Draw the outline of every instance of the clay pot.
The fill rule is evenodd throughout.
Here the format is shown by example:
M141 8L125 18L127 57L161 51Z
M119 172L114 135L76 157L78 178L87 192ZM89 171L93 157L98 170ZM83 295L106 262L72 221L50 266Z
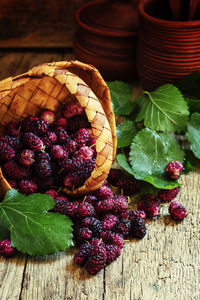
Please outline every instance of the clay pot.
M152 90L162 84L169 83L174 83L179 79L196 71L200 71L200 20L186 21L176 21L172 20L169 7L167 5L168 1L148 0L142 0L139 5L140 25L137 59L137 67L139 80L144 89ZM161 2L165 9L166 14L160 10L160 16L157 10L158 6ZM200 18L197 14L196 18Z
M76 16L78 27L74 43L74 54L78 60L94 65L101 73L106 80L117 80L115 79L126 80L136 78L136 59L137 37L139 22L138 12L137 10L138 0L121 0L116 1L110 0L97 0L85 4L77 11Z

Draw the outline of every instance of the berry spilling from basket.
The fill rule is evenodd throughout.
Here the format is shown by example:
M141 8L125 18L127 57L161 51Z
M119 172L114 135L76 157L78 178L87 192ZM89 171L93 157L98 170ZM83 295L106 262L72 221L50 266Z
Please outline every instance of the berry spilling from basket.
M95 167L96 155L96 140L92 133L92 129L87 119L84 109L76 102L72 102L64 106L61 116L57 117L53 111L45 109L39 116L28 116L19 123L9 122L4 136L0 137L0 163L4 175L11 187L18 190L23 194L28 195L38 192L45 193L54 199L55 205L52 211L66 215L74 222L74 240L79 248L74 257L75 263L83 267L91 274L96 274L107 265L117 259L120 255L126 239L142 239L146 234L146 227L145 222L146 218L152 218L160 216L160 203L172 201L178 194L181 188L169 190L161 190L159 194L144 194L139 201L137 209L130 208L128 196L134 195L140 190L142 183L119 169L111 169L107 179L101 187L87 195L72 199L62 192L62 188L73 190L83 185L90 176ZM169 212L174 220L183 220L187 215L186 209L179 202L173 202L170 206ZM16 249L11 245L11 241L7 239L0 242L0 254L8 257L16 254ZM171 162L165 171L173 178L177 178L182 170L179 162ZM110 186L117 188L116 194Z
M0 138L0 160L4 175L13 188L18 188L21 193L28 194L39 192L43 193L52 188L57 190L63 187L72 190L83 185L95 167L96 153L95 148L91 146L91 139L95 146L96 140L92 134L92 130L90 124L87 120L85 112L78 102L72 102L63 106L62 115L57 118L54 112L46 109L41 112L40 116L28 116L18 124L9 123L4 136ZM71 119L75 117L79 117L79 121L73 120L73 126L70 125ZM18 134L13 135L11 129L17 130Z

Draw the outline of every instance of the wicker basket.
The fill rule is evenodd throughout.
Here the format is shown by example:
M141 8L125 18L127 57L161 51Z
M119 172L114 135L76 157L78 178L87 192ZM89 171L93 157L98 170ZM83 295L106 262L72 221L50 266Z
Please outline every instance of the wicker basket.
M84 64L78 61L63 61L39 65L25 73L15 77L10 77L0 82L0 136L4 133L5 126L12 120L19 121L29 115L36 114L42 109L47 108L59 113L59 109L66 103L75 99L84 107L88 119L91 124L93 134L96 138L96 148L97 152L96 165L91 175L82 186L72 191L63 188L64 192L69 195L86 194L100 187L105 180L109 172L112 163L115 157L117 138L116 140L115 120L110 99L110 95L108 87L96 68L90 65ZM10 187L0 172L1 189L3 193Z

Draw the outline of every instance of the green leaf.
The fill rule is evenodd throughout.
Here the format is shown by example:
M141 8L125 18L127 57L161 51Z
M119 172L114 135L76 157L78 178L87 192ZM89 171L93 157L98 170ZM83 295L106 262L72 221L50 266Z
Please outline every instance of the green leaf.
M137 134L138 130L134 121L132 121L128 120L118 125L116 130L117 134L118 147L120 148L122 147L126 147L130 145L135 135Z
M200 113L200 72L195 72L185 77L177 82L176 85L182 93L186 102L187 102L191 113L198 112Z
M167 84L161 86L151 93L149 92L144 92L143 100L143 104L139 113L136 118L136 122L144 120L144 125L149 128L156 131L162 131L175 132L175 131L179 132L185 130L188 118L189 112L186 101L185 102L181 93L176 87L171 84Z
M72 239L72 221L67 217L58 213L48 212L50 210L55 206L54 200L49 196L45 194L40 194L38 193L27 196L22 195L12 188L6 194L3 201L0 204L0 218L1 222L0 228L4 230L6 229L10 231L11 240L14 247L23 253L27 253L31 255L43 255L55 253L61 250L64 250L73 244Z
M165 167L170 161L175 160L183 161L184 157L184 153L183 151L174 137L168 133L156 133L150 129L146 128L140 131L135 137L131 145L131 149L129 159L133 173L136 179L146 181L158 188L165 189L171 189L179 185L178 182L167 178L165 174Z
M187 136L190 143L190 147L192 151L197 158L200 158L200 115L199 113L195 113L193 114L192 114L190 119L189 122L187 130Z
M117 154L116 157L116 159L118 163L125 171L134 176L134 173L130 166L126 157L124 154Z
M134 107L134 104L132 100L131 102L132 96L132 88L130 84L120 81L114 81L110 82L107 82L110 92L112 104L113 104L114 113L117 115L121 115L121 116L125 115L129 115L132 111Z
M182 79L179 80L176 84L176 85L185 97L185 95L195 98L198 98L200 101L200 72L195 72L187 76Z

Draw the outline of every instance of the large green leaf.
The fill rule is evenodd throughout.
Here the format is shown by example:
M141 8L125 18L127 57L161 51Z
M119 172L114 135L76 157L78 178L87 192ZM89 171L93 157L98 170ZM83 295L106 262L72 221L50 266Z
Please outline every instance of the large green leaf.
M34 194L27 196L22 195L12 188L6 194L3 201L0 204L0 232L3 232L3 237L9 229L12 245L18 249L19 251L33 255L43 255L55 253L60 250L64 250L73 244L72 239L72 221L67 217L58 213L47 212L55 206L54 200L49 196L45 194Z
M114 113L117 115L121 115L121 116L125 115L129 115L132 111L134 107L134 104L132 100L131 102L132 96L132 87L130 84L120 81L114 81L110 82L107 82L110 92L112 104L113 104Z
M199 113L195 113L193 114L192 114L188 125L187 132L188 139L190 143L190 147L195 156L200 159L200 115Z
M179 89L183 95L185 100L187 101L191 113L195 112L199 112L200 114L200 72L195 72L185 77L177 82L176 85Z
M136 122L144 120L144 125L149 128L153 130L159 131L178 132L185 130L187 124L189 112L186 101L184 100L182 95L180 91L176 87L171 84L167 84L161 86L151 93L149 92L144 92L143 100L143 104L139 113L136 118Z
M184 153L183 151L174 137L168 133L156 133L150 129L146 128L140 131L135 137L131 145L131 149L129 159L133 173L136 179L147 181L153 185L158 188L165 189L170 189L175 187L179 185L178 182L170 179L165 175L165 167L170 161L175 160L183 161L184 157Z
M118 144L117 144L119 148L124 147L126 147L130 145L134 137L137 133L139 131L134 121L132 121L128 120L118 125L116 130L117 134L117 140Z

